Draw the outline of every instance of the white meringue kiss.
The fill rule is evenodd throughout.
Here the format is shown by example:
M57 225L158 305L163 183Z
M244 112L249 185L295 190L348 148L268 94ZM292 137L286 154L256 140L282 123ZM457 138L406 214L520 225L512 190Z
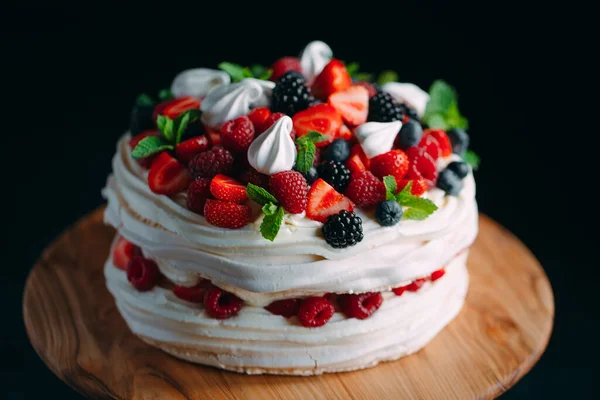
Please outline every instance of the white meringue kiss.
M303 73L309 83L323 70L323 69L329 62L333 56L333 53L330 47L325 43L321 41L313 41L308 44L303 51L301 56L300 63Z
M416 110L419 116L423 116L426 106L429 101L429 94L416 85L409 83L390 82L382 85L382 90L390 94L398 102L407 104L407 105Z
M272 91L276 86L275 82L270 81L266 80L262 80L253 78L247 78L243 81L250 81L256 83L261 86L262 90L262 95L251 105L255 108L260 107L270 107L270 100L272 93Z
M272 175L284 171L291 170L295 163L297 153L295 145L290 135L293 125L291 118L287 116L283 116L278 120L268 129L253 141L248 150L248 158L249 164L259 172L266 175Z
M230 84L230 76L226 73L222 71L204 68L197 68L195 69L190 69L180 72L174 79L171 86L171 91L174 97L179 98L189 96L191 96L199 99L205 97L209 91L218 86Z
M355 134L361 146L367 157L372 158L378 155L386 153L392 149L396 137L402 126L402 121L394 121L392 122L368 122L361 125L357 128Z
M225 122L247 114L254 105L264 102L264 91L262 86L253 79L245 79L239 82L227 85L221 85L211 90L201 104L202 118L202 122L212 128L220 129Z

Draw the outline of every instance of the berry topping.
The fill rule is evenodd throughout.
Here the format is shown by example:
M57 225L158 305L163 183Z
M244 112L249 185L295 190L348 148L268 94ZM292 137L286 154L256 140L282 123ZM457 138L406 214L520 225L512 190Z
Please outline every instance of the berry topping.
M308 185L306 180L301 173L294 171L284 171L273 175L270 177L269 186L270 191L281 204L286 211L296 214L303 212L306 208L308 200Z
M421 139L423 134L423 130L419 122L410 119L402 125L402 127L396 139L396 144L399 148L404 150L410 147L418 145Z
M349 158L350 154L350 146L347 140L341 139L335 139L328 147L326 156L328 160L332 161L345 162Z
M423 285L427 280L428 279L422 278L418 279L417 279L408 285L406 286L406 290L410 291L411 292L417 292Z
M204 212L204 207L207 199L211 198L210 187L211 179L199 178L191 183L188 188L187 204L187 208L192 211L202 215Z
M396 103L388 93L380 91L374 96L369 99L369 104L368 121L380 122L404 121L404 115L403 108L397 103Z
M226 122L221 129L221 138L223 147L235 153L241 153L246 151L252 142L255 136L254 126L247 116L243 116Z
M368 169L370 168L370 160L364 152L361 145L357 143L357 144L353 145L351 149L350 156L358 155L359 156L361 160L363 165Z
M142 255L141 249L137 246L123 238L124 237L119 237L114 247L112 257L113 263L117 268L125 271L132 257Z
M142 132L148 130L155 128L155 125L153 117L154 105L152 104L141 104L137 102L133 107L131 112L129 130L132 135L137 135Z
M330 104L318 104L296 114L293 118L293 124L297 137L305 136L309 131L316 131L328 137L329 139L316 143L317 147L323 147L329 144L336 137L337 133L343 124L341 116L337 112Z
M204 299L204 304L207 314L216 319L226 319L238 314L243 304L242 300L230 293L224 291L216 287L212 287L206 292Z
M378 204L375 212L375 216L380 225L385 226L394 226L399 222L402 217L403 213L402 207L398 203L397 201L391 200L385 200Z
M401 150L392 150L386 153L378 155L371 160L370 170L375 176L381 179L386 176L391 175L395 177L397 181L403 179L408 170L409 164L409 160L405 152Z
M298 311L300 307L300 303L299 299L285 299L272 302L272 303L265 307L266 310L275 315L279 315L288 318L297 315Z
M463 187L463 183L460 177L453 171L449 169L444 169L439 175L436 183L437 187L443 190L447 195L458 196Z
M319 177L317 168L313 166L309 168L309 169L306 173L302 173L302 175L306 180L309 185L312 185ZM296 170L296 167L294 167L294 170Z
M392 289L392 291L396 296L400 296L406 291L407 287L408 286L401 286L403 287L399 287Z
M332 59L315 79L312 85L311 89L315 97L322 99L326 99L330 95L335 92L344 90L352 85L352 80L346 68L342 62L336 59Z
M302 302L298 311L298 318L303 326L311 328L323 326L328 322L335 312L334 305L328 300L322 297L309 297Z
M248 117L254 126L255 130L255 135L257 136L264 132L268 128L267 123L268 118L271 116L271 112L268 108L264 107L259 107L261 108L256 108L251 111L248 115Z
M127 276L128 280L132 285L135 288L139 291L147 291L152 289L156 284L160 276L160 272L156 263L152 260L139 256L133 256L131 259L127 267Z
M240 204L248 200L248 197L246 193L246 187L241 183L234 179L218 173L212 180L210 184L210 193L217 199Z
M274 112L281 112L286 114L292 116L298 112L306 109L314 102L314 98L308 88L304 77L300 72L294 71L288 71L277 80L277 83L272 93L271 104L271 110Z
M328 161L319 166L318 169L319 176L328 183L333 186L336 191L341 192L345 191L350 181L351 175L350 171L342 162L336 161Z
M438 129L428 129L424 131L424 135L430 135L435 138L440 148L441 156L446 157L452 155L452 146L449 138L445 131Z
M410 193L415 196L420 196L425 193L428 189L428 185L426 180L422 178L413 178L409 179L402 179L397 182L398 191L401 191L410 182L412 182L411 190Z
M340 127L340 128L336 136L336 138L341 139L348 141L350 141L354 138L354 134L350 128L344 124Z
M246 185L249 183L256 185L263 188L267 188L269 181L269 175L262 174L251 167L249 167L243 171L240 177L240 181Z
M337 214L329 216L322 228L322 231L325 237L326 242L331 246L335 248L344 248L355 245L364 238L362 227L362 220L352 212L342 210Z
M154 193L168 195L172 195L186 189L191 182L191 177L186 167L168 153L164 151L156 157L152 163L148 176L148 183L150 188Z
M354 174L346 191L346 195L359 207L368 208L373 207L384 200L386 197L386 189L382 181L378 179L369 171L364 171L359 173Z
M318 178L311 187L308 194L308 204L306 210L306 216L311 219L316 221L325 222L328 216L335 214L342 210L353 211L354 205L351 201L343 195L335 191L335 189L322 179Z
M245 205L241 205L220 200L207 199L204 208L204 215L208 223L215 226L231 229L238 229L243 227L248 224L251 212L249 207Z
M462 156L468 148L470 143L469 135L462 129L458 128L453 128L447 132L450 141L452 146L453 153L458 154Z
M444 269L440 269L435 271L430 275L430 280L433 281L435 281L439 279L445 275L445 271Z
M454 161L449 164L446 168L454 172L458 177L462 179L466 177L469 173L470 171L470 167L466 163L458 161Z
M234 160L232 154L227 150L222 147L218 146L197 155L190 161L188 167L190 172L194 179L203 178L211 179L218 174L228 174L232 169Z
M194 303L204 303L204 298L208 290L212 288L212 285L209 280L203 280L198 283L195 286L189 287L177 285L173 288L173 293L179 298L186 301Z
M350 171L352 176L353 176L363 171L366 171L367 169L363 163L359 155L357 154L350 157L346 164L347 167Z
M425 151L431 156L433 160L437 160L438 158L442 156L442 150L440 145L438 141L434 135L429 134L428 130L426 130L423 135L421 140L417 146Z
M212 146L220 146L221 144L221 135L220 131L212 129L204 125L204 129L211 145Z
M375 85L369 82L363 81L357 81L359 82L355 82L354 85L362 86L362 87L366 88L368 93L368 97L370 98L374 96L378 93L376 88Z
M208 140L206 136L198 136L182 142L177 145L175 150L177 159L183 163L187 165L196 155L207 150L209 145Z
M403 111L405 115L405 117L404 121L407 122L409 118L410 120L419 121L420 119L417 111L414 109L405 104L401 103L400 106Z
M380 292L368 292L370 293L352 294L346 294L341 296L339 301L343 312L350 318L365 319L371 316L380 307L383 302L383 298Z
M354 85L356 86L351 86L344 90L335 92L329 96L328 101L338 112L342 117L345 122L352 126L357 126L366 122L368 113L369 99L368 90L362 86Z
M157 121L156 120L158 115L163 115L171 119L175 119L184 112L190 110L196 110L200 109L200 100L190 96L187 97L179 98L166 101L158 104L155 108L153 114L153 120Z
M293 57L282 57L273 63L271 67L272 74L269 80L276 81L288 71L293 71L302 72L299 58Z
M420 149L418 153L411 158L411 167L408 174L407 173L407 178L413 179L422 177L432 181L436 179L437 175L437 167L435 162L432 156L427 152L422 149Z
M143 132L138 134L132 138L128 141L129 146L132 150L136 147L141 140L147 137L152 136L160 136L160 131L153 129L151 130L147 130ZM155 154L142 158L136 160L142 167L147 168L151 167L152 162L156 156Z

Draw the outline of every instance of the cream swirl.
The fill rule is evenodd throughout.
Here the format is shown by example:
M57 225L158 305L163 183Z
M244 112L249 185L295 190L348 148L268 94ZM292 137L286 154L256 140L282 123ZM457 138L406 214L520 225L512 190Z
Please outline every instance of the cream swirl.
M210 90L218 86L230 84L230 76L226 73L222 71L204 68L196 68L194 69L190 69L180 72L174 79L171 85L171 91L174 97L178 98L182 97L191 96L200 99L206 96Z
M330 47L325 43L321 41L313 41L306 46L301 55L300 64L304 75L309 83L323 70L323 69L329 62L333 56L333 53Z
M407 104L407 105L416 110L419 116L423 116L425 111L426 106L429 101L429 94L414 84L410 83L389 82L382 86L382 90L390 94L398 102Z
M256 83L262 88L262 94L258 99L253 102L252 106L253 108L262 107L270 107L270 99L272 95L272 92L276 85L275 82L270 81L266 80L262 80L253 78L247 78L243 81L248 81Z
M356 129L355 135L367 157L372 158L376 156L387 152L392 149L395 139L402 126L402 121L394 121L392 122L368 122L361 125Z
M292 119L287 116L283 116L264 132L253 141L248 150L248 161L251 166L259 172L266 175L273 175L279 172L291 170L295 163L297 153L295 145L290 135L293 127Z
M219 129L224 122L248 114L250 110L255 104L264 102L264 91L262 86L253 79L246 79L239 82L228 85L221 85L211 90L201 104L202 117L202 122L211 127Z

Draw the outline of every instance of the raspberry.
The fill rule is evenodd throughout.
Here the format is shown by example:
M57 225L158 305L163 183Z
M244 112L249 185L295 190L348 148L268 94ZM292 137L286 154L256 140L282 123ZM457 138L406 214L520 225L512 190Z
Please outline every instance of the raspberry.
M350 198L357 206L365 208L372 207L385 200L386 196L386 190L384 184L369 171L362 171L353 176L346 192L346 196Z
M231 317L237 315L243 305L243 301L233 294L226 292L217 287L213 287L208 290L204 298L204 305L207 313L212 317L218 319L226 319Z
M232 152L241 153L247 150L254 138L255 134L255 129L250 119L246 115L233 120L227 121L222 127L221 131L223 148L224 147Z
M406 290L408 286L401 286L403 287L399 287L392 289L392 292L397 296L401 296Z
M285 299L273 302L266 307L265 308L266 310L275 315L279 315L287 318L297 315L300 305L299 299Z
M208 223L215 226L231 229L238 229L248 224L250 217L251 211L249 207L245 205L241 205L225 201L208 199L205 204L204 211L204 215Z
M298 171L283 171L271 176L269 183L270 191L282 205L286 211L296 214L303 212L306 208L308 200L308 185L306 179Z
M232 154L227 150L217 145L210 150L196 155L190 162L188 166L190 172L194 179L203 178L211 179L218 174L223 174L227 175L231 170L233 165L234 160Z
M411 292L415 292L419 290L427 280L428 279L422 278L418 279L417 279L411 283L412 284L407 285L406 290L410 291Z
M406 154L401 150L392 150L388 152L377 156L371 159L370 166L371 172L378 178L382 179L386 176L391 175L395 177L397 181L403 179L407 172L409 167L409 160Z
M200 178L190 184L188 188L187 204L187 208L192 211L197 213L203 215L206 200L212 197L210 193L210 179Z
M265 130L269 128L278 120L283 116L287 115L285 114L280 112L276 112L272 114L271 114L267 120L265 124ZM296 134L294 128L290 133L290 137L291 137L294 142L296 138Z
M444 269L440 269L435 271L430 275L430 280L433 281L435 281L439 279L445 275L445 271Z
M381 305L383 302L383 298L380 292L373 293L372 291L368 293L354 294L347 294L340 296L340 304L343 312L350 318L365 319L372 315Z
M142 256L133 256L130 261L127 268L127 277L129 282L139 291L147 291L152 289L158 281L160 274L157 264L153 261Z
M349 169L342 163L338 161L328 161L318 167L318 171L319 177L331 185L337 192L342 193L346 190L350 181L351 173Z
M258 186L263 188L267 188L269 181L269 176L262 174L254 169L251 167L242 172L240 177L240 181L245 184L251 183Z
M248 117L254 126L255 132L257 136L262 133L267 129L267 119L271 116L271 112L268 108L264 107L259 107L261 108L256 108L251 111L248 115Z
M328 300L322 297L309 297L303 301L298 311L298 318L303 326L312 328L315 327L319 327L325 325L333 315L335 311L334 305Z
M204 280L204 279L194 286L188 287L178 285L174 287L173 292L177 297L183 300L194 303L204 303L204 298L206 293L212 286L209 280Z
M275 87L272 92L271 105L272 112L283 112L291 117L298 112L306 109L314 102L314 98L311 93L310 89L307 87L305 79L301 73L296 71L288 71L279 78Z

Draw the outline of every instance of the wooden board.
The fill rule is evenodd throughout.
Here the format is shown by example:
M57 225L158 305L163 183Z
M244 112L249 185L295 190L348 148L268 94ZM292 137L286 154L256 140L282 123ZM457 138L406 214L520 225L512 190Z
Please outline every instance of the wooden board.
M130 333L106 288L102 269L115 230L102 224L102 209L98 209L69 229L47 248L31 272L26 285L23 304L26 329L35 350L53 372L78 391L92 398L143 399L383 399L447 399L492 398L507 390L529 371L544 351L551 333L554 313L553 293L546 276L537 261L520 241L486 216L480 216L480 234L472 249L468 264L471 282L465 305L459 316L424 349L414 355L367 370L310 377L248 376L183 362L147 345Z

